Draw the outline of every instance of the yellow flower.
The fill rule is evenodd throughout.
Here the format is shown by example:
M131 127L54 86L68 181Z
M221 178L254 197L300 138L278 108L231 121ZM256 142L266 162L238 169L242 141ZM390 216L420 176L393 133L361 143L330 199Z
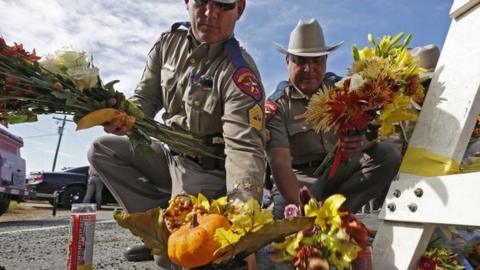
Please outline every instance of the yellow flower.
M301 231L294 235L287 236L284 241L280 243L277 243L273 242L271 246L278 250L283 250L286 255L294 256L296 253L303 238L303 232Z
M417 112L411 108L410 101L410 97L404 95L404 94L400 92L395 94L392 103L385 105L383 109L381 110L380 115L375 123L380 125L380 138L385 138L389 136L395 132L394 125L400 121L417 121Z
M330 226L332 229L336 228L340 228L341 224L341 218L339 210L340 206L344 203L346 199L343 195L339 194L335 194L326 199L323 204L319 207L318 203L312 198L306 206L305 204L305 212L306 216L312 217L316 217L315 224L323 230L327 230Z

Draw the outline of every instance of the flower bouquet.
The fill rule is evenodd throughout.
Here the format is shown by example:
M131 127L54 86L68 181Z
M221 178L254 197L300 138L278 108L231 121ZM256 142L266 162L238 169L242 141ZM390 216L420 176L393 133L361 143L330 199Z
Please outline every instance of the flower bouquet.
M342 142L345 136L365 133L367 139L384 138L393 134L395 130L394 125L403 120L416 121L418 112L411 107L411 100L422 100L424 92L419 74L424 70L418 66L418 60L411 56L407 48L412 36L401 33L394 37L385 36L377 43L373 37L369 34L369 40L373 46L360 50L354 45L352 50L354 61L346 77L331 87L319 92L312 97L305 114L306 119L312 123L316 132L327 132L332 131L338 135L339 141L332 151L316 171L316 175L322 174L325 168L331 165L329 177L333 176L342 160L348 160L349 156L342 151Z
M173 198L166 209L156 208L140 213L129 214L119 210L115 210L114 217L121 227L127 228L135 235L142 238L146 246L152 249L153 254L169 258L176 265L187 268L195 268L207 265L214 268L226 269L243 263L243 259L252 253L275 240L301 230L305 230L313 226L313 218L305 217L299 217L289 220L273 220L270 210L262 209L257 201L251 197L247 202L230 201L225 197L210 201L200 193L197 197L181 193Z
M440 247L436 248L429 248L420 259L417 265L417 270L462 270L467 269L459 262L460 260L457 254L455 254L445 247Z
M322 205L310 195L303 196L310 199L302 208L295 205L288 205L285 209L285 218L288 220L302 214L306 216L315 218L314 225L308 229L289 236L281 243L275 243L274 247L279 250L281 258L285 261L291 262L296 270L307 270L351 269L351 264L357 257L360 251L366 248L369 238L368 231L364 224L359 220L352 213L341 211L340 208L346 198L342 195L337 194L327 198ZM305 193L306 191L310 194L307 189L302 189L301 193Z
M77 125L77 130L87 128L114 120L123 121L129 129L128 135L133 148L146 152L150 151L150 145L153 138L165 143L173 150L193 156L215 156L212 150L206 146L201 141L185 131L173 129L144 116L143 112L132 102L126 99L124 95L113 88L116 81L103 84L98 75L99 71L88 58L85 52L66 48L58 51L54 54L41 58L36 55L35 50L31 52L26 51L21 44L7 45L4 39L0 37L0 121L3 125L37 121L37 114L49 114L56 113L72 115Z

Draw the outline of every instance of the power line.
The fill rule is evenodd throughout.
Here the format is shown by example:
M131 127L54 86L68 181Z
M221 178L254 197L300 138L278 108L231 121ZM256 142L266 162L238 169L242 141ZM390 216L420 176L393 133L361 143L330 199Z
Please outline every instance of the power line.
M55 136L59 134L54 133L56 134L48 134L40 135L32 136L28 136L26 137L22 136L23 139L35 138L44 137Z

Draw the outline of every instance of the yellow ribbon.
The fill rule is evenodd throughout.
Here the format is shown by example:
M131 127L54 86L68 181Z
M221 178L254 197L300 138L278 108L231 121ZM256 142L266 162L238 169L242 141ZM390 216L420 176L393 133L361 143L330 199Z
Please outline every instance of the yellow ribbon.
M400 169L400 173L405 173L423 176L438 176L445 175L454 174L458 173L460 169L458 164L454 159L438 154L431 152L423 148L408 147L402 162Z

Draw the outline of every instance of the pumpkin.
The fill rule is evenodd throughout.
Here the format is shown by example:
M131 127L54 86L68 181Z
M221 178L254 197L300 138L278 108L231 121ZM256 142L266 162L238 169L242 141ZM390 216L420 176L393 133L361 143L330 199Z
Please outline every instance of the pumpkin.
M215 230L219 228L230 229L230 223L227 218L219 214L212 214L200 216L193 214L191 222L183 225L169 236L168 241L168 256L172 262L180 266L188 268L194 268L208 264L218 258L213 253L221 246L214 238Z

